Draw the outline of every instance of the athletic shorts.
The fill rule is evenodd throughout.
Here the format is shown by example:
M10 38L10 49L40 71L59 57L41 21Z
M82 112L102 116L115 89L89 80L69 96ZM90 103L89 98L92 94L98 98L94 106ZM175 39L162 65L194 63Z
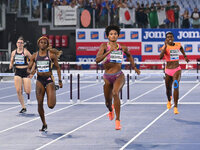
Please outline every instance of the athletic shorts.
M27 68L15 68L15 76L20 76L22 78L28 78L29 74L27 71Z
M119 72L111 74L105 73L104 72L103 78L109 81L111 85L112 84L113 84L118 77L122 74L124 73L121 71L119 71Z
M37 79L46 89L46 87L48 84L53 82L52 76L41 76L37 75Z
M181 70L181 69L180 65L179 67L173 69L169 69L165 68L165 73L170 76L173 76L177 71Z

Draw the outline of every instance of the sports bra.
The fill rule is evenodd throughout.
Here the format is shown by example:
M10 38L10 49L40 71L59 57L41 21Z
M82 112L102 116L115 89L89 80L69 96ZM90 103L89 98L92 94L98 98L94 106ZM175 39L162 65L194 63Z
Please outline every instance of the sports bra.
M50 55L48 50L46 56L41 56L40 57L39 52L37 52L35 62L36 60L36 67L38 72L51 72L52 70L52 62L49 55Z
M18 53L17 50L17 48L14 56L14 65L17 66L27 66L28 64L28 58L29 57L25 56L24 52L24 48L22 52L23 53Z
M174 43L174 44L172 47L171 45L167 45L166 52L164 55L165 60L168 62L175 61L179 61L179 54L181 46L181 44L179 43ZM165 45L162 47L163 50Z
M103 64L111 62L114 63L122 63L123 61L124 53L120 45L121 44L116 44L118 45L116 50L114 50L104 58L103 63ZM107 50L105 51L109 51L111 47L109 43L107 43Z

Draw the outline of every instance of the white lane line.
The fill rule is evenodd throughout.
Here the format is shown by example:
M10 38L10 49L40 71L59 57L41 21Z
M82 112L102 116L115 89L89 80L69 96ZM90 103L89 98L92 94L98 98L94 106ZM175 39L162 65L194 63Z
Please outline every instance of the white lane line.
M22 123L11 127L0 131L0 135L2 133L10 130L21 126L34 121L40 119L40 117L38 117L33 119L32 119L28 121ZM49 116L50 115L61 111L69 108L73 106L78 105L78 103L74 103L76 104L73 104L69 106L67 106L63 108L57 110L47 114L44 116ZM97 97L102 95L103 94L98 94L100 95L97 95L93 97L91 97L83 101L88 101L89 100Z
M0 89L0 91L12 88L16 87L15 86L11 86L9 87L4 87Z
M19 106L8 108L0 111L0 113L3 112L13 109L20 107L20 104ZM0 104L19 104L19 102L10 103L8 102L0 102ZM87 88L98 84L93 84L91 85L86 86L79 88L82 89ZM61 94L56 94L56 96L58 96L62 95L66 93L69 93L71 91L66 91L68 92L59 93ZM75 89L72 91L76 91L78 89ZM43 100L46 100L46 96L45 99ZM34 89L34 91L35 91L35 90Z
M76 128L73 130L72 130L69 132L59 137L54 140L53 140L50 142L34 150L39 150L46 147L47 146L53 143L54 143L59 140L74 132L90 124L103 117L108 114L106 113L108 112L105 113L98 117L82 125L77 128Z
M159 119L167 112L170 110L167 109L162 113L149 124L135 136L122 147L121 146L120 150L123 150L131 143L143 133L150 127ZM180 101L193 90L198 86L200 85L200 83L197 84L185 94L178 100Z
M107 116L107 112L98 117L80 126L69 132L68 132L65 134L59 137L54 140L50 141L52 142L47 143L44 145L36 149L37 150L39 150L46 147L51 144L54 143L59 140L76 131L88 125L101 118L105 116L106 114ZM122 107L126 105L128 104L126 103L122 105L120 106ZM158 88L154 88L154 90L157 89ZM147 95L149 92L146 92ZM152 92L153 90L149 90ZM161 85L157 86L160 87L160 86ZM137 97L140 98L140 96ZM144 95L143 93L142 95Z
M11 110L22 106L20 105L12 107L11 107L0 111L0 113L3 112ZM18 104L19 104L19 103L18 102Z
M162 84L146 92L135 98L129 101L131 101L132 102L141 97L159 88L165 84Z

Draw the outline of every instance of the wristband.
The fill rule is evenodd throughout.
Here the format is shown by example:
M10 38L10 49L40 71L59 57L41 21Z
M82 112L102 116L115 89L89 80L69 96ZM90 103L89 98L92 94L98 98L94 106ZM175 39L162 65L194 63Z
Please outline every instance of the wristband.
M60 83L62 83L62 80L59 80Z

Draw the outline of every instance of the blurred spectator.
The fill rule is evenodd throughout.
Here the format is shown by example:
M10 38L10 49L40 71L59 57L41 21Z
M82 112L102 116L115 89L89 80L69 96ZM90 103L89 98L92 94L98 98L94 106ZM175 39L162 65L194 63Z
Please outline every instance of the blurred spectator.
M43 16L42 20L45 22L51 22L51 12L53 1L54 0L43 0L42 4L43 10Z
M102 8L101 4L101 0L96 0L95 14L95 27L98 28L100 27L100 18L101 6Z
M157 12L158 16L159 28L166 28L166 21L165 23L166 17L165 10L164 6L159 7L161 6L157 7L159 8Z
M70 5L72 8L76 7L76 0L72 0L70 4Z
M139 10L139 14L140 20L139 18L140 21L138 25L138 27L143 28L147 28L148 24L148 17L145 11L144 4L142 2L140 9Z
M32 0L32 17L35 18L40 18L40 5L38 0Z
M21 0L21 14L24 15L28 15L29 13L30 4L30 0Z
M63 5L69 5L67 1L68 0L63 0L61 3L61 5L65 6Z
M194 8L194 10L191 15L192 21L192 27L195 28L199 28L199 23L200 15L198 11L198 8Z
M169 23L167 26L168 28L172 28L173 27L173 23L175 22L174 14L174 10L173 10L171 5L171 1L167 1L167 4L165 9L166 13L166 18L168 19Z
M110 24L119 25L119 12L118 1L117 0L113 0L111 4L110 13L111 21L110 19Z
M188 9L187 11L186 9L182 15L183 19L181 28L182 27L183 28L189 28L190 26L189 17L190 19L189 13Z
M155 8L154 3L152 3L150 8L149 19L150 27L153 28L157 28L158 26L158 17L156 7Z
M53 5L53 6L57 6L62 5L61 1L59 0L54 0Z
M174 28L178 28L179 26L179 14L180 8L176 1L174 1L174 6L173 4L172 9L174 10L174 14L175 22L174 20L173 26Z
M100 28L105 28L108 24L108 13L110 10L109 4L108 0L102 0L100 14Z

